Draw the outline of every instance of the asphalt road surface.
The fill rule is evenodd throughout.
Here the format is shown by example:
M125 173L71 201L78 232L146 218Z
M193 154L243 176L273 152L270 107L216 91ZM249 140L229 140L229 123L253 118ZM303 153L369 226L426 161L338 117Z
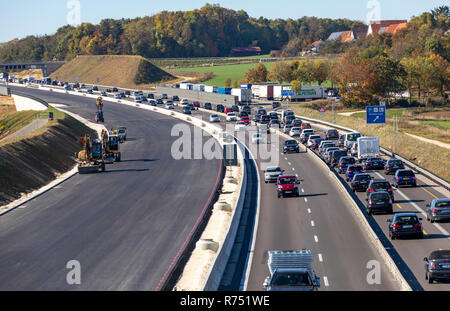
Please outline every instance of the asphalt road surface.
M172 142L178 137L171 137L171 128L181 121L152 112L104 102L105 127L127 126L129 139L121 145L122 162L107 166L107 172L90 175L76 175L56 188L15 210L0 217L0 290L154 290L157 286L189 234L210 196L217 181L220 168L220 160L174 160L171 155ZM67 105L66 109L92 121L96 109L94 100L81 97L30 89L11 87L15 90L39 97L49 102ZM73 270L66 267L67 263L75 259L81 264L81 285L70 285L66 282L67 274Z

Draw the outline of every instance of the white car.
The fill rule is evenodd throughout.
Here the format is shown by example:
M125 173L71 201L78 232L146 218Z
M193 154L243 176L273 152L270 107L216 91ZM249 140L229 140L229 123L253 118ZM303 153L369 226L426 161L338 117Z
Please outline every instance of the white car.
M220 122L220 118L219 115L215 114L211 114L209 118L210 122L215 123Z
M172 101L167 101L165 104L165 108L171 110L175 109L174 108L174 105Z
M185 98L180 101L181 106L185 106L185 105L189 104L189 100Z
M307 142L307 146L308 148L312 147L313 143L314 145L314 140L320 138L321 138L321 136L316 134L312 135L310 135Z
M255 144L260 144L264 143L264 139L263 135L259 133L255 133L254 135L253 133L252 139L252 143Z
M238 121L235 126L235 131L237 131L246 130L247 124L245 122L239 121Z
M227 114L226 121L230 122L237 121L237 117L236 113L233 113L231 112Z
M268 167L266 171L264 173L265 183L274 182L274 181L276 182L279 176L283 174L285 172L278 166L274 166L272 167Z
M291 137L300 136L301 134L301 129L298 127L292 127L290 130L289 134Z

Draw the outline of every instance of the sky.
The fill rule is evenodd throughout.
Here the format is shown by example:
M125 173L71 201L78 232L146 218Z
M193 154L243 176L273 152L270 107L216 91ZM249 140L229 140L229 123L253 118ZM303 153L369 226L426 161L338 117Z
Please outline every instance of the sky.
M5 42L17 38L23 38L29 35L52 35L59 27L69 24L80 22L89 22L97 25L102 19L109 18L117 19L150 16L162 11L183 11L201 8L206 3L218 4L223 7L235 10L244 10L252 17L257 18L261 16L271 19L280 18L285 19L289 18L296 19L305 16L314 16L322 18L346 18L365 22L378 16L382 19L408 19L442 5L449 5L448 0L329 0L278 0L274 1L260 0L123 0L21 0L8 1L2 0L0 4L0 19L3 25L0 31L0 42Z

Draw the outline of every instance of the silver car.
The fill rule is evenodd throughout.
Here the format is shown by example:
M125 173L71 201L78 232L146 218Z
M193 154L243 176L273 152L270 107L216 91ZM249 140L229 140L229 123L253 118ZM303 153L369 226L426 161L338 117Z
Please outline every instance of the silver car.
M278 166L274 166L272 167L268 167L266 171L264 173L265 183L274 182L276 182L279 176L280 176L285 172Z
M449 220L450 218L450 198L446 198L444 199L435 199L430 203L432 204L427 205L426 212L428 222L429 221L432 223L436 221Z
M220 118L219 115L215 114L211 114L209 118L210 122L215 123L220 122Z

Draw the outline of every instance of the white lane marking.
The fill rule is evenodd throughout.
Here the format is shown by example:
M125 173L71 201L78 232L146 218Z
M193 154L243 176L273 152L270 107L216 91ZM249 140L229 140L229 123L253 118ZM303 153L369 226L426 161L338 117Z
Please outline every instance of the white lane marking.
M314 221L311 221L311 226L314 227L315 227L315 225Z
M307 210L310 215L311 213L311 209L309 207Z
M304 193L305 192L304 189L302 189L300 190Z
M324 284L326 287L329 287L329 284L328 279L325 275L323 278Z
M291 162L288 162L288 165L291 166Z
M317 244L318 242L318 238L315 234L314 239Z
M323 262L323 259L322 254L318 254L319 261L322 262Z
M292 168L293 171L295 171L295 168Z
M286 162L288 160L286 156L285 158Z
M308 202L307 198L304 198L305 202Z
M424 210L421 208L407 196L401 191L397 188L396 192L401 195L404 199L412 202L407 202L410 204L425 217L427 216ZM433 225L443 234L447 236L450 236L449 232L444 229L443 227L436 223L431 224ZM377 172L377 176L384 179L384 178L381 174ZM450 237L446 239L450 240Z

